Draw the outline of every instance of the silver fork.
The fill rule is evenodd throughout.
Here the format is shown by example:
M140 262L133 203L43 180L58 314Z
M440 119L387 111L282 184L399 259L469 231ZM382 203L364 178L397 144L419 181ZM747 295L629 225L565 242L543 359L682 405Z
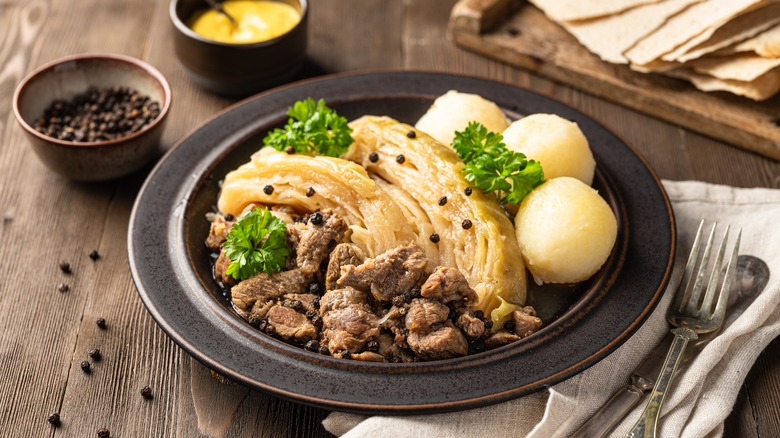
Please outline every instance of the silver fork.
M717 223L713 225L700 263L698 263L700 243L704 226L703 219L699 226L680 286L676 292L674 301L667 312L667 318L670 324L675 327L671 331L675 336L666 359L661 373L656 382L646 406L639 420L628 435L629 438L646 437L655 437L658 420L663 402L672 382L676 370L688 342L697 339L698 334L707 333L717 330L723 323L731 284L734 278L736 263L741 236L741 228L738 232L722 281L720 281L724 255L726 251L730 227L727 226L709 275L708 282L704 285L704 278L710 263L711 252ZM701 297L703 288L706 287L704 298ZM713 310L713 300L716 304Z

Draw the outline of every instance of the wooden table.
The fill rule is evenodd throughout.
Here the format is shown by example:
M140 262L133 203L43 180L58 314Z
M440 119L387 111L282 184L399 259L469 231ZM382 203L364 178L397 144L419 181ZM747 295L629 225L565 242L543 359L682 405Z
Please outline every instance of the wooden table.
M94 436L101 426L110 429L113 436L157 437L162 436L329 436L319 423L328 412L280 400L238 386L219 384L206 369L181 350L158 328L139 300L130 276L126 251L126 236L130 209L148 170L115 182L89 185L71 182L49 171L33 154L11 112L10 102L14 89L25 74L42 63L70 54L89 52L121 53L143 59L158 67L173 85L174 103L162 142L166 149L233 101L204 92L186 78L173 53L166 0L0 0L0 279L0 436ZM305 76L361 69L415 69L438 70L482 76L530 88L558 99L603 122L643 154L663 179L693 179L742 187L780 187L780 163L723 144L522 71L458 49L445 35L451 0L318 0L310 2L310 50ZM778 436L780 430L780 342L775 340L762 355L749 373L734 410L726 424L726 436ZM103 358L88 376L78 366L92 348L100 348ZM61 414L62 426L55 430L45 420L54 411ZM140 389L148 384L155 393L152 401L141 398ZM69 261L73 275L63 275L58 266L61 261ZM108 330L100 330L94 321L103 316ZM94 263L87 255L96 249L102 257ZM67 293L58 292L60 282L70 285Z

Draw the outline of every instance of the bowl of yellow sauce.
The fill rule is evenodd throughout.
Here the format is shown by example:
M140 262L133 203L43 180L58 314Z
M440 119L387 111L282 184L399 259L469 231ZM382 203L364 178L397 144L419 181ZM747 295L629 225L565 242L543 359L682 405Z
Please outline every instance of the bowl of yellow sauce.
M170 13L175 51L183 69L196 84L208 90L224 95L245 96L295 79L304 63L306 55L308 0L225 0L221 2L222 8L230 17L211 8L205 0L171 0Z

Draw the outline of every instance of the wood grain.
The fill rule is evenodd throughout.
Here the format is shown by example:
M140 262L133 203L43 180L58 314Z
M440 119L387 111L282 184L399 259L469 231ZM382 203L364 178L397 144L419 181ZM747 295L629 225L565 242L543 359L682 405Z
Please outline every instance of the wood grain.
M131 55L149 61L168 78L175 100L161 144L165 150L234 101L202 91L189 81L173 55L166 1L152 0L0 0L0 139L0 368L0 436L94 436L100 426L110 429L114 437L329 437L320 423L328 412L285 401L235 385L225 385L211 377L210 371L184 353L156 325L139 300L130 276L126 251L127 225L133 202L149 168L119 181L96 184L76 184L51 173L31 152L9 109L13 92L23 75L42 63L74 53L101 51ZM370 68L437 70L481 76L529 88L558 99L598 119L644 154L661 177L672 179L695 179L739 186L780 187L780 162L749 153L507 64L459 49L447 35L447 23L454 0L320 0L311 2L309 60L303 76ZM750 374L726 428L728 436L774 436L779 431L780 341L776 341L762 354ZM45 421L49 413L56 411L62 415L62 426L55 430ZM103 358L99 363L88 358L89 349L100 348ZM65 276L58 267L60 261L69 261L74 273ZM154 397L149 401L140 396L141 387L150 385ZM79 365L84 359L92 362L92 374L84 374ZM100 330L94 322L100 316L108 321L108 330ZM94 263L87 255L96 248L102 257ZM56 291L60 282L70 285L67 294Z
M778 124L780 95L760 103L726 93L703 93L684 81L653 74L649 75L632 71L626 66L606 63L591 53L566 31L545 17L541 11L530 5L524 5L492 30L485 29L484 25L495 25L496 10L506 10L505 2L464 0L452 9L451 30L454 39L459 45L492 58L504 61L651 115L715 138L780 160L780 128Z

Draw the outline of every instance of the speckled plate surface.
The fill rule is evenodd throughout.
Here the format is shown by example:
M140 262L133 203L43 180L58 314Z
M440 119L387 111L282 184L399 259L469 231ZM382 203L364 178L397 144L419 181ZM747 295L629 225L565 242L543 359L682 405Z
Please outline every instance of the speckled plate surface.
M658 302L670 277L676 241L674 219L670 203L657 177L638 154L600 124L561 103L517 87L484 79L429 72L375 72L331 76L300 82L250 98L222 112L180 142L156 166L141 189L131 216L128 247L130 266L140 296L155 320L178 345L206 366L237 382L290 400L338 410L393 414L450 411L497 403L540 390L586 369L618 347L640 326ZM209 230L205 215L216 203L219 181L230 170L247 161L260 146L265 132L284 123L288 106L306 97L323 98L349 120L365 114L388 115L413 125L437 96L451 89L478 94L497 103L512 119L535 112L554 113L578 123L589 141L598 164L594 185L615 211L619 225L617 243L612 255L600 272L585 284L568 288L533 288L528 301L538 308L547 325L539 332L510 346L462 358L414 364L365 363L335 359L296 348L258 332L236 315L212 278L204 240Z

